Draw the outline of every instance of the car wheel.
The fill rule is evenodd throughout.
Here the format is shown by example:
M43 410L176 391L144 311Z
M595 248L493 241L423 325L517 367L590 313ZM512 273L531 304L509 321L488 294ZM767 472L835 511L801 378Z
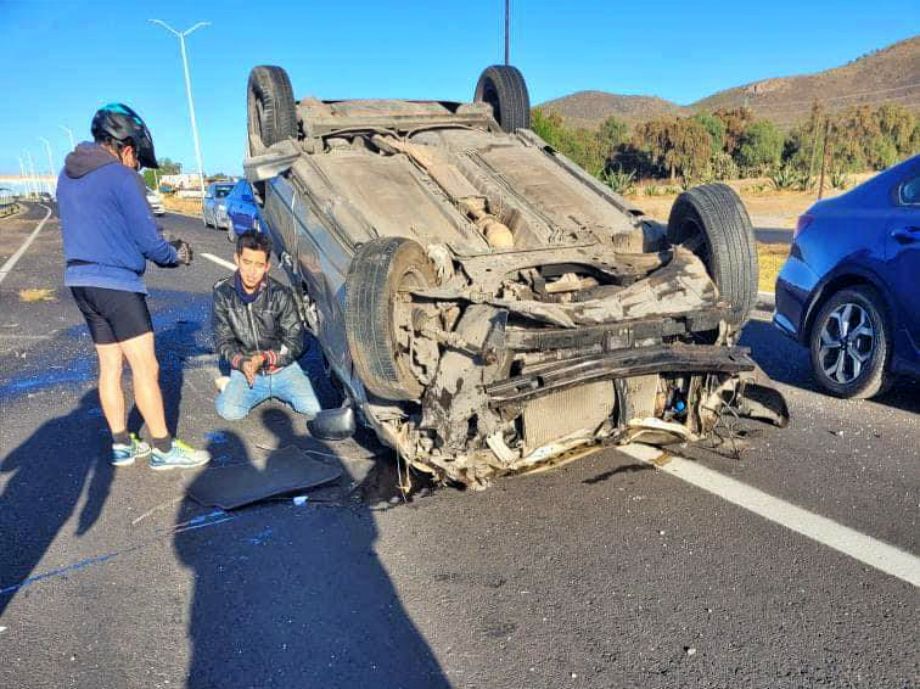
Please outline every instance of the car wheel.
M741 200L732 188L723 184L710 184L695 187L679 195L671 209L667 231L669 243L690 249L703 261L721 296L731 307L729 322L739 328L746 323L756 301L758 282L758 263L754 234L749 216Z
M212 227L212 224L208 221L208 217L206 212L203 211L202 216L202 220L206 228L208 228Z
M251 141L260 141L265 148L283 140L297 137L298 125L295 102L291 85L288 75L282 68L275 66L258 66L251 69L247 90L248 128Z
M495 119L504 131L509 133L521 128L530 128L530 104L528 90L521 72L515 67L508 65L494 65L485 69L480 77L475 90L474 101L487 103L492 107Z
M411 290L434 286L436 281L434 268L419 243L404 238L386 237L372 240L360 246L351 263L346 281L345 322L348 345L356 371L367 389L381 398L392 400L415 400L421 396L424 388L412 368L410 349L413 327L413 307L401 297Z
M827 392L844 398L868 398L879 394L887 388L889 381L887 372L891 341L882 299L876 290L866 285L841 290L830 297L817 314L810 329L809 338L812 367L817 382Z
M227 232L226 231L228 241L235 244L237 240L237 235L234 228L232 221L228 223Z

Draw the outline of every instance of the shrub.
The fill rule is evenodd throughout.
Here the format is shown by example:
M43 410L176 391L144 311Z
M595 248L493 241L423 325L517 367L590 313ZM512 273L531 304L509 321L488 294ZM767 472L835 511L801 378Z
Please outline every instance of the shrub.
M621 169L608 168L600 176L600 180L609 187L616 193L623 195L627 195L635 191L635 182L636 176L634 171L626 172Z
M739 165L743 168L756 174L762 174L778 166L782 155L784 144L784 136L774 124L766 119L752 123L744 130L738 151L737 158Z
M713 176L715 180L723 180L736 179L741 175L738 167L731 155L722 150L713 155L711 168Z
M847 188L850 184L849 178L845 171L840 169L836 169L831 172L830 181L833 188L842 190Z

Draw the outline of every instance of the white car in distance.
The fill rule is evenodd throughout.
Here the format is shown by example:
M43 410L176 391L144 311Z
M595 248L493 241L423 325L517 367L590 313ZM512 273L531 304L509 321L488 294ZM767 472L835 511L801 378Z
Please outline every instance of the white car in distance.
M162 196L159 192L148 187L146 190L146 199L152 210L155 215L160 216L165 214L165 208L163 202Z

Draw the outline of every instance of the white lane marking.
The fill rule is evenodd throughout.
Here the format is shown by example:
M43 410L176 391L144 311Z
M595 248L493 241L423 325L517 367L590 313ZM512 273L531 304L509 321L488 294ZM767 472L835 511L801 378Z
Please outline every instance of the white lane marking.
M39 223L35 230L29 236L24 243L0 268L0 284L15 266L18 261L29 247L52 214L52 209L42 204L38 204L47 211L46 216Z
M616 448L633 458L651 465L682 480L857 560L874 568L920 588L920 558L902 550L759 490L689 460L664 453L653 447L634 444Z
M235 271L237 266L233 263L209 253L202 252L200 255L205 258L217 264L225 267L231 270Z

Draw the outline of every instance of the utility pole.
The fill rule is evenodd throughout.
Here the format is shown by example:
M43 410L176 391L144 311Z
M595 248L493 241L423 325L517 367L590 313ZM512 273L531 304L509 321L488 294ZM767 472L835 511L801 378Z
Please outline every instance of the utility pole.
M59 124L59 128L66 132L69 138L71 147L71 151L75 149L76 147L72 130L65 126Z
M815 163L818 134L818 120L816 116L820 109L816 100L813 106L812 113L813 143L811 151L810 166L809 164L808 184L810 185L814 176L814 167Z
M818 201L823 197L823 193L825 180L825 174L827 163L828 140L830 124L829 116L825 116L825 120L824 135L821 172L818 196Z
M38 178L35 172L34 163L30 151L25 151L29 167L33 181L34 190L36 195L40 192L40 183Z
M510 0L505 0L505 15L504 38L504 65L510 65L510 18Z
M210 25L210 22L200 22L182 32L177 31L161 20L153 19L150 22L161 26L174 35L179 39L181 55L182 59L191 124L198 168L202 205L205 195L203 165L197 124L192 96L189 70L185 39L189 35L200 28Z
M55 180L56 179L55 172L55 165L54 165L50 143L45 137L37 137L43 142L45 146L48 158L50 179ZM50 192L52 196L56 196L56 183L54 183L54 189ZM52 190L52 182L49 182L49 190Z

